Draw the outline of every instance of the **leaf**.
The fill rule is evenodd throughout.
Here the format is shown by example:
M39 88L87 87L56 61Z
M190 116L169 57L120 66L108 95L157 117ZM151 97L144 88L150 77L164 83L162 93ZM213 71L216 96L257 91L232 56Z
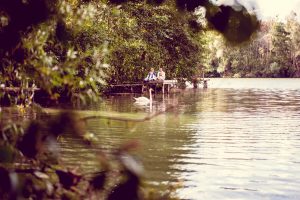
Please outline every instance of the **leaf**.
M9 170L8 172L5 168L1 167L0 168L0 178L1 176L0 181L0 198L6 193L10 192L11 188L11 182L9 176Z
M96 173L98 174L94 176L90 181L90 185L96 190L102 190L104 188L107 178L107 173L108 172L104 171L102 172Z
M127 180L123 183L120 184L112 190L108 197L108 200L122 200L120 199L136 200L140 199L138 194L139 192L139 187L140 181L139 177L135 175L129 171L125 171L127 178Z
M76 186L80 181L82 177L83 176L73 173L75 172L70 171L56 170L56 173L59 178L59 180L62 185L65 189L69 189L73 186Z
M14 161L15 153L15 152L12 146L8 145L3 145L1 146L0 147L0 163L10 163Z
M144 170L141 162L131 155L123 152L119 156L119 158L124 168L137 176L141 176L142 175Z
M46 174L42 172L38 171L36 171L32 173L37 177L41 179L49 179L50 177Z
M246 9L242 5L240 10L236 10L229 6L220 6L214 9L213 8L209 9L206 16L208 20L215 30L216 30L223 34L226 39L230 42L235 43L240 43L249 40L251 36L259 27L259 23L257 17L248 13ZM217 12L214 11L217 10Z
M21 141L19 142L17 146L20 151L27 157L30 158L36 158L37 155L41 152L43 148L43 144L41 132L41 125L39 122L33 121L29 126Z
M135 150L139 148L141 144L140 143L138 140L131 140L131 141L124 143L119 149L120 152L129 152L133 150Z
M99 140L95 137L95 134L88 132L86 132L83 136L83 138L84 142L85 142L90 145L95 142Z

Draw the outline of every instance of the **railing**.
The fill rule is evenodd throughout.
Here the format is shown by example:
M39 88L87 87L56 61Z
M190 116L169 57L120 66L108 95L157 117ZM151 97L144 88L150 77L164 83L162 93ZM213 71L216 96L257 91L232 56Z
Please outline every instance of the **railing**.
M177 85L177 80L153 80L155 81L150 81L139 83L132 83L116 84L112 84L109 86L114 87L130 87L132 92L133 92L133 87L137 86L141 86L141 92L142 92L150 86L154 86L155 91L157 86L162 86L162 93L165 93L165 85L167 88L167 92L169 93L171 87L173 87Z

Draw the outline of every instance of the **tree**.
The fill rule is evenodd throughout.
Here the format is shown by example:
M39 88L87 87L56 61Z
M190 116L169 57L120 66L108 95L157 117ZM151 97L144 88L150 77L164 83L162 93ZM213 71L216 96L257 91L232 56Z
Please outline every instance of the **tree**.
M287 30L289 31L289 39L290 45L289 43L290 49L290 57L292 64L292 70L295 72L293 76L298 77L300 77L300 67L298 58L300 54L300 34L299 36L300 28L300 24L296 17L297 17L297 14L293 12L292 12L290 16L287 18L286 29Z
M29 86L34 83L40 87L49 94L49 98L53 99L57 99L62 96L72 99L74 98L83 100L87 99L96 99L99 92L99 86L103 85L103 81L105 62L105 53L102 48L106 48L101 37L103 32L101 25L104 23L99 21L95 17L96 5L91 3L84 3L77 1L65 1L61 0L52 2L44 1L31 1L27 4L14 1L10 4L2 6L6 12L7 17L10 21L7 26L1 28L1 38L10 41L1 43L2 47L0 54L1 65L0 68L1 77L0 81L7 86L14 86L25 87L24 80L28 79ZM21 10L22 14L28 14L40 9L42 5L47 12L43 17L37 19L33 18L25 18L25 22L18 14L11 14L11 9L16 7ZM12 38L6 34L13 34L12 42L7 38ZM22 26L15 26L15 24L22 22ZM98 27L92 26L94 24Z
M273 59L272 60L273 65L270 66L271 72L273 71L275 76L286 77L290 77L293 72L290 67L291 63L289 57L290 59L290 43L289 32L286 31L285 28L284 24L281 22L276 22L273 27L271 31L272 37L272 43L271 54ZM280 68L278 71L276 68L275 72L271 66L275 66L275 62Z
M111 76L114 82L137 81L143 80L145 74L149 71L150 67L161 67L165 68L168 78L181 77L191 77L195 69L195 65L200 58L200 48L195 41L188 29L188 20L193 19L192 15L182 18L178 18L176 11L167 5L156 7L154 8L144 3L131 3L124 5L120 11L121 15L125 15L130 24L117 25L116 35L112 37L112 53L111 62L113 73Z

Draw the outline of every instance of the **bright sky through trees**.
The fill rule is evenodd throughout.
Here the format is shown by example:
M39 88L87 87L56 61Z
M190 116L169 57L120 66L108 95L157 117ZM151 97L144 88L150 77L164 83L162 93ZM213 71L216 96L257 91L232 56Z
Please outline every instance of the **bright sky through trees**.
M273 18L277 16L280 18L278 19L284 19L293 11L297 13L297 17L300 21L300 0L249 0L211 0L216 3L219 4L232 5L238 3L243 5L249 10L253 10L258 14L259 18L265 19L268 18Z
M278 15L279 19L283 19L287 16L293 11L297 13L298 19L300 19L300 0L285 0L287 1L279 0L256 0L257 3L259 7L259 11L258 13L264 18L274 17Z

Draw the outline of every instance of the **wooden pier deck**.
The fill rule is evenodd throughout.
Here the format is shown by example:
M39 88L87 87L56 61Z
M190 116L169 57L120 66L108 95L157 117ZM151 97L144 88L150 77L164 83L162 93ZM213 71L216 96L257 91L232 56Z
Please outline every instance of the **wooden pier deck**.
M169 93L171 87L175 87L177 84L177 80L166 80L160 81L162 80L157 80L155 81L150 81L138 83L129 83L119 84L115 84L109 85L113 88L120 87L126 87L130 88L130 91L133 92L134 92L134 88L138 87L141 92L143 93L147 88L152 87L156 93L156 89L159 87L163 88L162 89L162 93L166 93L165 92Z
M41 89L39 88L35 88L37 87L31 88L32 87L27 88L15 87L0 87L0 91L3 92L21 92L23 90L25 92L31 92L38 91Z

